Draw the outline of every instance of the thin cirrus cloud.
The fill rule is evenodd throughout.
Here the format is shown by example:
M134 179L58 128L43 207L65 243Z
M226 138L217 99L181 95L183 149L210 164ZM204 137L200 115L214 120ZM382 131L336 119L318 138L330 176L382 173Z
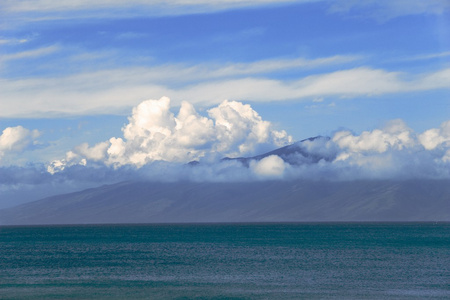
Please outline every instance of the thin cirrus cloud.
M300 3L317 2L321 0L220 0L216 1L202 0L155 0L151 1L143 0L132 0L128 1L118 0L102 0L98 1L74 0L53 1L45 0L8 0L0 2L0 10L4 17L9 17L18 19L22 21L33 21L63 19L109 18L119 18L141 16L156 16L179 15L209 13L234 9L256 7L271 5L277 6L292 3Z
M28 39L22 38L24 39L19 39L13 38L15 39L10 39L0 38L0 45L13 45L22 44L28 42Z
M107 113L125 107L129 108L150 95L157 97L168 95L180 102L179 100L188 100L192 102L204 101L214 104L228 98L224 95L214 101L199 95L193 95L193 98L185 98L184 92L195 90L195 82L203 81L206 85L213 80L217 82L225 79L268 74L272 72L281 72L289 70L304 70L320 67L340 65L362 59L358 56L352 56L336 55L336 56L313 59L296 58L292 59L270 59L247 63L228 64L166 65L151 67L134 67L122 69L104 70L60 76L56 78L48 78L4 79L0 89L0 95L12 101L0 103L2 110L3 116L38 116L42 113L49 112L55 112L77 114L102 110ZM42 49L25 52L27 55L43 53ZM24 53L17 53L16 58L24 57ZM28 105L28 110L23 110L24 104ZM43 48L47 51L57 49L53 48ZM175 89L169 85L182 86ZM104 110L105 106L110 108ZM130 95L135 95L131 99Z
M399 0L395 1L389 0L344 0L340 1L330 1L330 6L329 11L333 13L340 13L351 14L354 16L360 16L371 17L381 21L386 21L393 18L406 15L429 14L442 14L445 12L450 10L450 3L446 0L430 0L426 1L418 0Z
M450 8L450 4L445 0L430 0L426 1L416 0L402 0L398 1L384 0L342 0L338 1L320 0L220 0L213 1L205 0L167 0L169 1L157 0L150 1L144 0L132 0L128 1L118 0L102 0L93 2L84 0L69 0L59 1L37 0L5 0L0 6L4 12L9 13L32 12L39 12L42 14L59 14L69 11L73 13L77 11L96 11L98 15L104 16L105 10L112 12L116 10L134 8L140 8L134 14L146 14L151 13L152 15L201 13L248 7L255 7L267 5L278 5L294 3L325 2L330 6L330 12L343 13L353 12L356 10L369 11L374 11L373 16L380 18L389 18L403 15L414 14L439 14Z
M13 53L7 54L3 54L0 58L0 62L7 62L12 60L29 59L38 58L43 56L52 54L60 50L60 47L56 45L52 45L52 46L43 47L41 48L24 51Z
M450 51L447 51L443 52L435 53L423 55L419 55L403 58L405 59L398 59L396 60L410 61L414 61L429 60L436 59L445 58L450 56Z
M211 13L235 9L264 7L263 6L299 5L308 3L321 2L328 7L328 12L342 14L353 17L373 18L381 22L385 22L393 18L407 15L430 14L440 15L450 10L450 3L446 0L401 0L397 1L385 0L341 0L337 1L325 0L219 0L215 1L203 0L132 0L128 1L118 0L102 0L98 1L74 0L51 1L47 0L6 0L0 2L0 14L2 27L7 28L19 27L30 22L53 20L64 20L110 18L121 18L167 16Z
M338 97L352 97L414 92L450 88L450 69L444 69L432 72L412 75L405 73L362 67L309 76L294 80L284 80L261 76L243 76L236 78L219 77L220 73L229 75L238 73L242 67L207 70L200 76L197 67L180 69L171 66L154 69L138 68L123 69L80 74L59 78L41 78L17 80L5 79L0 89L0 97L12 100L0 102L0 117L25 116L41 117L43 113L53 112L57 114L116 113L137 104L151 94L156 97L169 96L175 105L179 105L183 100L208 106L220 103L225 99L233 100L260 101L294 100L299 101L313 97L331 96ZM169 78L173 74L172 82L176 82L176 78L189 78L188 74L204 78L211 76L210 80L205 79L193 84L183 83L171 87L171 81L163 78Z
M220 0L216 1L202 0L163 0L155 0L151 1L143 0L131 0L127 1L119 0L102 0L93 2L84 0L68 0L58 1L38 0L34 1L26 0L17 0L15 1L5 1L1 6L7 11L15 12L24 11L54 11L77 10L94 10L100 8L112 8L116 7L120 8L127 7L162 7L166 6L174 8L175 7L184 7L188 6L201 7L207 7L212 10L264 5L278 3L303 2L312 2L307 0L302 1L294 0L238 0Z

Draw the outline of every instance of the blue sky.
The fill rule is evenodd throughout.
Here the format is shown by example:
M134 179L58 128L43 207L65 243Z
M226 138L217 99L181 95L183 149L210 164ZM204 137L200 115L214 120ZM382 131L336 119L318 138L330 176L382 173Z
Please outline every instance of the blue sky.
M332 136L336 131L349 130L355 135L381 128L390 121L400 119L417 135L439 127L450 118L450 3L444 0L411 1L319 1L235 1L229 0L207 1L174 0L164 1L98 1L94 4L81 0L54 1L34 0L2 1L0 6L0 131L15 127L10 136L4 131L0 143L0 165L6 167L49 163L56 160L67 162L70 151L89 160L100 161L100 155L93 155L95 144L105 154L109 146L104 143L113 137L126 139L123 128L132 122L133 109L147 99L170 98L170 111L176 116L183 100L191 103L199 116L218 122L218 113L211 117L210 110L227 100L249 105L261 117L252 123L258 128L270 121L269 138L240 144L241 148L215 146L214 151L221 155L248 155L316 135ZM198 156L206 156L201 150L212 143L203 142L195 150ZM85 153L78 147L84 143L88 144ZM234 106L240 113L244 114L244 106ZM279 132L285 132L286 136L275 138ZM17 131L18 125L26 131Z

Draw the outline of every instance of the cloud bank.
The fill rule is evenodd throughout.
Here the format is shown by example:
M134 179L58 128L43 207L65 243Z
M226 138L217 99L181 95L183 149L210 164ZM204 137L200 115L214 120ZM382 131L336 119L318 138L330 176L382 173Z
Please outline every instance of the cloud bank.
M3 163L0 167L0 190L2 195L1 204L5 199L23 201L25 196L31 200L57 193L67 192L127 180L218 182L229 181L282 180L331 180L338 181L368 179L409 179L416 178L439 179L450 179L450 120L442 123L438 128L432 128L420 133L415 132L401 120L390 121L383 127L355 134L349 130L336 131L329 137L318 137L295 143L285 131L275 129L271 123L262 119L249 105L234 101L224 101L219 105L210 109L203 115L197 112L192 104L183 102L177 114L171 111L170 98L164 97L158 100L145 100L134 108L127 124L122 128L123 136L114 137L94 145L84 143L67 152L66 158L54 160L46 165L32 165L16 166ZM39 132L18 126L6 128L0 136L0 159L26 150L37 143ZM285 146L274 153L252 158L255 154L261 154ZM245 159L221 159L226 156L233 157L248 157Z
M429 129L422 133L416 133L401 120L394 120L387 123L385 127L356 134L348 130L337 131L330 137L315 138L295 143L287 148L271 155L248 160L246 164L241 160L220 160L224 157L251 157L292 143L292 138L284 131L275 130L270 122L263 120L250 106L234 101L225 101L207 111L208 116L201 116L189 102L183 102L176 116L170 109L170 98L164 97L158 100L147 100L136 106L129 118L129 123L122 128L123 137L113 137L106 141L94 145L82 144L69 151L64 159L53 161L48 167L48 171L54 174L72 166L97 167L117 169L125 167L148 170L153 169L157 177L148 177L170 180L246 180L306 178L313 179L350 180L361 178L450 178L450 121L444 123L438 128ZM198 160L200 164L186 164Z

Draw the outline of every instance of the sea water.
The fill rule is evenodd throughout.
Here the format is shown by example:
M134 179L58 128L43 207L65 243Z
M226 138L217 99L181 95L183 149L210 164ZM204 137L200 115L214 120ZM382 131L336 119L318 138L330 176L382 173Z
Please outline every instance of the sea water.
M415 299L450 299L450 224L355 224L206 224L174 225L121 225L0 227L0 299Z

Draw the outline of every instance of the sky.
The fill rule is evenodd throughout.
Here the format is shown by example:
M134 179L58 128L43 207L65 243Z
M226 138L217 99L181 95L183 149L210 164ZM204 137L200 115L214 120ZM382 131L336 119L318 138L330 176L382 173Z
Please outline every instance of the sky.
M418 176L448 179L450 151L450 2L443 0L361 0L220 0L214 1L196 0L107 0L98 1L72 0L4 0L0 5L0 208L54 194L134 178L175 180L188 178L194 180L249 180L299 178L313 176L343 179ZM253 156L314 136L330 137L307 146L309 150L323 153L328 159L312 167L292 167L275 156L253 164L247 170L219 159L225 157ZM187 169L186 163L196 160L208 165L195 170Z

